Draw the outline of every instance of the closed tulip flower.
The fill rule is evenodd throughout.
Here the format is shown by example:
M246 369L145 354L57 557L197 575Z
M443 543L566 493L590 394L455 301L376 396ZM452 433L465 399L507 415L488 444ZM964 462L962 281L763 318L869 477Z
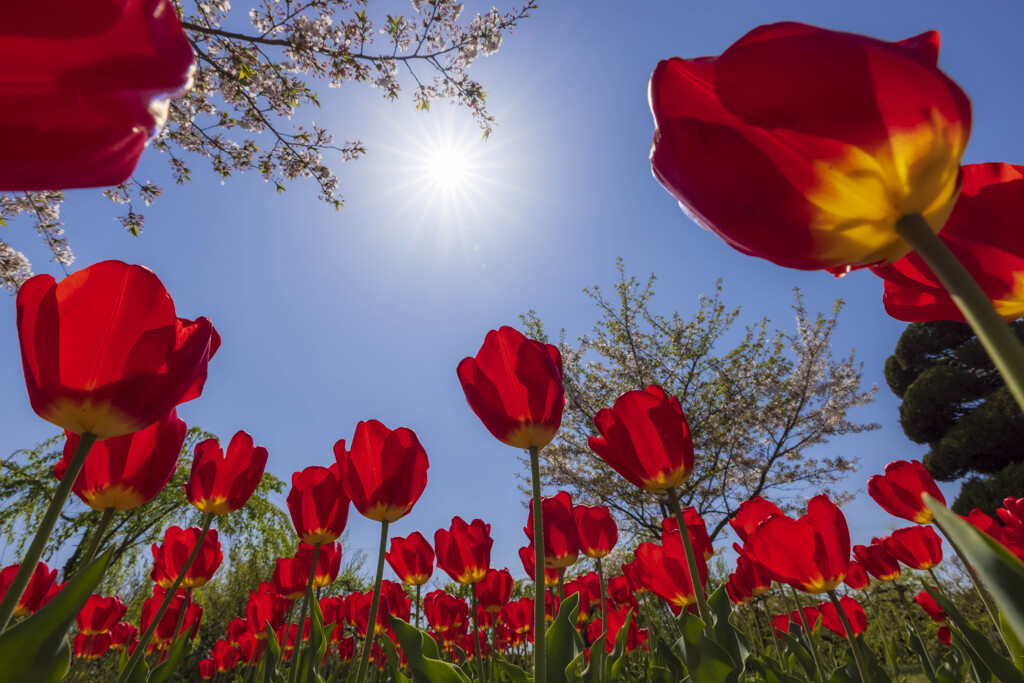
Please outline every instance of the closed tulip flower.
M122 650L128 646L137 636L137 629L133 624L123 621L114 625L109 632L111 639L111 649L118 651Z
M281 596L290 600L297 600L306 594L309 572L308 567L304 569L296 558L277 558L272 576L275 591Z
M801 612L807 623L807 626L812 632L815 628L817 623L820 618L820 612L815 606L803 606L799 612L796 610L792 611L789 616L791 621L802 626L801 616Z
M692 546L695 552L703 556L706 561L711 559L715 553L704 521L693 507L686 507L682 512ZM678 533L678 520L674 517L667 517L662 520L663 533Z
M227 629L228 640L229 644L237 647L243 634L248 633L248 629L246 619L241 617L234 617L229 621Z
M510 601L514 580L507 568L502 570L489 569L485 576L476 586L479 607L484 611L491 614L497 613Z
M922 496L925 492L945 505L945 499L931 476L919 461L895 461L885 466L885 475L874 475L869 478L867 489L870 496L884 509L892 515L920 524L929 524L933 518L932 514L923 503Z
M563 490L554 496L542 499L542 517L545 566L549 568L564 568L577 563L579 552L579 546L571 496ZM532 499L527 524L524 531L532 544L534 535L533 504Z
M651 543L642 543L635 550L635 562L629 579L634 586L640 586L660 597L677 609L695 603L696 599L694 583L689 571L680 533L662 533L662 545ZM701 554L697 554L698 581L702 585L707 579L707 567Z
M373 590L362 593L355 593L350 597L348 605L348 615L352 625L360 636L366 636L369 623L372 603ZM390 627L387 617L389 612L387 597L382 593L375 620L374 635L379 635Z
M147 428L180 403L200 396L206 378L207 364L220 344L211 322L203 317L193 322L177 317L172 299L154 273L147 268L108 260L79 271L57 283L50 275L35 275L20 288L17 299L18 330L26 382L32 407L39 416L74 434L90 433L101 439L125 435Z
M901 572L898 560L889 550L888 538L874 538L869 546L859 545L853 546L853 554L861 566L874 578L881 581L893 581L899 578Z
M608 555L614 548L618 539L618 528L607 507L602 505L598 506L589 506L576 504L573 508L573 514L575 519L579 549L587 557L598 559Z
M94 594L89 597L76 618L79 631L86 635L96 635L110 631L124 616L128 608L117 596L105 597Z
M182 571L202 535L202 529L195 527L184 529L173 526L165 531L163 544L154 544L152 548L154 559L154 569L151 577L159 584L168 581L173 583ZM180 584L182 588L193 588L203 586L211 579L223 560L223 552L219 543L217 530L210 530L203 539L200 551Z
M533 612L533 601L528 596L505 604L500 613L500 619L501 623L507 624L512 632L516 634L525 634L529 633L533 626L532 620Z
M426 485L429 464L427 455L413 430L403 427L391 430L375 419L357 423L351 450L346 450L344 440L339 440L333 447L343 485L354 506L363 516L376 521L394 522L406 515L420 497Z
M313 586L316 589L325 587L337 579L340 569L342 553L341 546L336 543L321 544L317 557ZM312 567L314 547L305 543L301 543L295 555L297 562L307 581Z
M355 638L350 636L339 640L338 645L338 650L339 658L342 663L346 663L352 661L355 651Z
M696 221L738 250L788 267L804 269L843 268L893 263L911 249L897 231L897 222L906 215L920 215L936 234L950 215L960 187L959 165L971 128L971 109L966 95L937 67L938 33L927 33L895 43L788 22L754 28L717 58L662 60L651 77L649 97L656 128L651 157L654 174Z
M206 659L198 661L198 669L199 675L202 680L208 680L213 678L216 673L216 665L213 659Z
M201 619L203 610L200 606L192 602L184 594L176 594L171 600L167 609L160 619L153 637L153 642L158 645L169 642L179 634L194 637ZM143 603L141 619L141 630L147 631L165 597L165 590L155 585L153 596L149 598ZM179 621L181 625L178 629Z
M850 542L848 526L842 512L823 494L808 501L807 514L796 520L780 514L773 515L759 525L756 530L747 540L747 550L761 566L764 575L775 581L788 584L802 591L810 593L822 593L834 590L844 580L850 561Z
M773 629L778 638L782 639L782 634L789 633L790 618L790 614L780 614L773 616L772 621Z
M191 476L185 486L186 499L202 512L212 514L225 514L241 508L254 493L263 475L268 457L266 448L254 445L252 437L244 431L239 431L232 437L225 454L216 439L207 439L196 446L192 465Z
M867 627L865 609L855 598L844 596L837 600L851 627L854 636L864 632ZM849 637L836 608L832 602L825 602L818 606L822 621L822 626L845 638Z
M744 544L750 535L754 532L759 524L767 519L773 514L783 514L781 509L777 505L758 496L742 502L734 516L728 520L731 527Z
M738 545L734 547L738 554L736 569L734 573L730 574L725 588L731 600L737 604L742 604L769 591L771 587L771 580L762 574L756 561L747 556L745 552Z
M295 529L301 541L310 544L334 543L343 533L347 522L349 510L349 501L336 466L326 468L312 465L299 472L293 473L291 490L286 500L287 506Z
M1005 526L1018 536L1024 539L1024 498L1006 497L1003 502L1003 507L997 509L997 514Z
M439 529L435 534L434 545L437 556L437 566L446 571L453 580L461 584L474 584L483 579L490 567L490 552L494 540L490 537L490 525L476 518L469 524L457 516L452 519L450 530Z
M457 373L467 401L473 411L495 438L507 445L523 449L544 447L552 440L560 427L564 405L564 391L562 381L562 359L557 347L529 339L513 328L506 326L488 332L477 356L465 358L458 366Z
M382 582L382 600L386 600L386 607L388 614L407 622L410 620L412 602L402 584L384 579Z
M109 509L124 510L136 508L150 501L163 490L175 472L187 429L185 422L177 417L174 409L146 428L134 433L97 442L92 447L79 474L74 482L72 490L85 504L97 511ZM67 432L62 459L54 466L54 476L61 481L81 440L77 434Z
M395 572L404 584L419 586L425 584L432 576L435 554L428 541L418 532L414 532L406 537L393 537L390 541L390 550L386 555L387 562Z
M429 593L425 596L423 604L424 614L430 627L437 633L446 634L460 624L465 622L468 614L468 608L464 600L448 594L441 590L437 590Z
M530 580L533 580L535 576L535 550L533 544L519 548L518 552L525 572ZM558 581L558 570L553 568L545 568L544 581L544 588L550 588L556 586Z
M211 649L211 658L214 662L215 668L218 673L225 673L233 669L239 661L239 652L237 647L233 646L226 640L217 640Z
M74 656L81 659L95 660L100 658L110 650L111 644L111 636L107 633L102 633L94 635L82 633L75 635L72 645Z
M637 607L636 600L633 594L633 588L628 577L624 574L609 579L607 583L608 596L616 606L633 606L635 612Z
M58 572L55 568L52 572L44 562L38 562L32 573L27 586L17 603L13 613L16 616L25 616L34 613L44 605L50 590L55 584ZM20 564L13 564L0 571L0 599L6 594L15 575L20 568Z
M692 473L694 456L692 435L678 399L667 395L660 387L652 385L643 390L629 391L619 396L611 409L603 408L592 418L600 436L589 436L589 447L607 464L632 484L644 490L656 492L678 487L688 479Z
M267 637L265 627L268 626L273 630L279 629L284 620L285 614L291 604L289 600L275 593L271 586L261 586L259 591L250 591L250 596L246 604L246 625L249 633L259 641ZM242 641L240 636L239 644L241 647Z
M924 590L914 596L914 599L933 621L944 623L948 615L946 613L933 597ZM938 590L933 585L932 590Z
M913 569L920 570L927 570L935 567L942 562L942 540L931 526L913 526L894 531L886 540L887 548L900 562Z
M865 588L870 584L870 580L866 571L862 565L855 560L851 560L850 564L848 567L847 574L844 580L844 584L855 590L861 590Z

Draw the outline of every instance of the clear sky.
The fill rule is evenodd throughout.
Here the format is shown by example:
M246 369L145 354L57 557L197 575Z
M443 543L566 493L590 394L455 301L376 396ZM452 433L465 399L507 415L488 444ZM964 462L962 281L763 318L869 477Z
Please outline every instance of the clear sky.
M837 356L856 348L867 384L879 384L878 400L850 417L883 425L881 430L835 441L826 450L862 459L846 486L861 493L847 510L855 544L900 525L863 494L866 478L894 459L920 457L924 450L906 440L898 424L897 401L884 384L883 365L902 329L881 307L881 281L864 272L838 280L826 274L790 271L740 254L689 221L651 175L648 156L653 127L645 96L649 74L663 57L718 54L748 30L763 23L793 20L895 40L935 28L943 34L940 65L972 98L975 123L965 162L1002 161L1024 163L1021 113L1024 109L1024 5L1008 0L985 3L864 1L856 3L770 2L561 2L547 0L493 56L476 62L472 74L485 84L498 127L484 143L466 111L441 106L417 114L410 103L389 103L363 84L321 91L322 109L298 114L329 125L340 139L363 139L370 153L358 162L336 165L347 204L337 213L318 201L312 182L298 181L280 196L253 174L219 182L197 159L191 185L174 187L160 154L147 152L137 175L164 185L165 195L148 211L145 233L136 240L120 230L115 209L95 191L71 191L63 214L79 268L109 257L148 265L162 278L183 317L209 316L224 338L203 396L178 411L186 421L226 437L244 428L270 450L269 470L285 479L302 466L331 463L336 439L351 439L356 421L372 418L416 430L431 459L427 490L411 515L391 526L395 536L419 530L429 537L455 515L489 521L495 541L491 564L524 576L517 554L526 517L516 485L517 452L495 441L467 407L454 372L459 359L476 352L486 332L535 308L551 330L564 326L572 338L589 330L598 314L581 289L590 285L613 286L618 255L636 276L659 275L656 309L688 313L721 276L727 303L743 306L745 322L766 316L791 329L791 289L801 286L812 310L828 311L836 297L848 302L834 339ZM0 300L0 450L4 455L47 438L55 429L32 413L24 389L16 336L14 297ZM472 179L460 187L437 186L425 173L432 151L455 146L471 161ZM31 257L36 271L59 274L25 221L3 228L4 239ZM378 527L352 511L350 546L375 555ZM490 8L469 0L468 13Z

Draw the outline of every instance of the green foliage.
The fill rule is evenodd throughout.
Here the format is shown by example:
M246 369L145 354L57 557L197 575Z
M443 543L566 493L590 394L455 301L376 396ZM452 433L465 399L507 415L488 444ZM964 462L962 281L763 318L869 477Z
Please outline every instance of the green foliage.
M964 323L941 321L910 324L901 336L894 353L886 360L885 373L889 388L901 398L900 421L906 435L915 442L929 445L930 451L923 457L923 463L936 479L953 481L974 473L978 475L969 479L953 507L963 514L977 506L991 515L1006 495L1017 495L1024 480L1024 470L1017 466L1024 461L1019 444L1024 435L1024 417L972 330ZM1024 321L1018 321L1010 325L1018 336L1024 338Z

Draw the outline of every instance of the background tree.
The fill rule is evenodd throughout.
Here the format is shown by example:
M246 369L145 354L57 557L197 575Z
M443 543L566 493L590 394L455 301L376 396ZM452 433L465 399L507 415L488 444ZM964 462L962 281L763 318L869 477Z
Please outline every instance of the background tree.
M237 172L256 171L282 193L286 181L307 177L319 185L319 198L337 209L344 203L330 162L354 160L367 152L360 140L337 141L331 131L314 123L296 125L290 122L304 108L320 106L318 88L334 88L351 81L363 82L380 89L385 98L395 101L406 87L417 109L428 110L432 101L439 99L467 106L487 137L495 122L487 111L484 86L469 77L467 70L477 57L496 53L506 32L510 31L536 7L536 0L527 0L506 15L494 8L467 21L461 15L464 6L454 0L410 0L410 4L391 2L396 14L368 10L369 0L254 0L252 8L231 8L229 0L173 0L198 61L193 87L186 95L171 102L168 121L149 146L166 154L175 184L189 182L195 160L202 159L223 179ZM60 219L61 191L0 193L0 227L20 214L26 213L58 263L67 267L74 259ZM120 186L103 190L105 197L127 208L119 220L125 228L137 236L145 224L138 204L149 206L163 193L159 185L132 177ZM0 239L0 283L13 290L33 273L25 256Z
M952 508L962 515L977 507L992 515L1007 495L1019 496L1024 484L1024 454L1020 447L1024 434L1024 417L980 343L967 324L949 321L910 324L899 338L894 354L887 359L885 367L886 379L891 390L901 399L900 422L905 434L914 442L928 445L930 449L921 462L937 480L954 481L968 476ZM1024 321L1016 321L1010 326L1024 340Z
M583 290L597 304L600 316L591 333L569 342L563 329L557 342L563 355L566 408L558 438L541 452L542 479L552 487L570 489L581 502L606 505L615 510L625 533L644 537L657 533L667 511L604 464L587 446L587 438L595 433L592 418L598 409L611 406L620 393L654 384L679 397L692 429L697 456L693 475L683 491L683 505L692 505L705 517L712 539L718 535L741 501L760 494L785 507L795 509L803 492L826 492L840 503L850 495L832 487L857 465L855 460L809 451L837 436L876 429L877 425L851 422L846 412L871 401L877 387L861 390L861 368L852 355L834 360L830 342L842 303L837 301L831 315L809 315L797 290L793 298L797 329L791 334L775 328L767 318L744 328L738 343L729 342L741 310L725 306L719 281L712 295L699 297L697 311L688 319L677 312L665 317L651 310L656 278L653 274L644 284L627 275L621 258L618 263L619 280L610 299L597 286ZM530 335L547 340L545 328L534 311L521 317Z

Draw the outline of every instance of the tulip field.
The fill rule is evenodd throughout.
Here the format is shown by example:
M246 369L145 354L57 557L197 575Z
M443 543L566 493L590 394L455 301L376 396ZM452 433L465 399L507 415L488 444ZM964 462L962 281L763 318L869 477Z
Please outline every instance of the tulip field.
M290 474L285 497L295 548L258 582L243 587L249 598L222 633L204 633L203 592L226 562L218 527L250 503L274 456L247 430L194 443L184 496L202 521L198 526L161 528L162 542L154 545L138 620L120 596L102 592L116 543L108 534L123 513L152 503L176 473L188 430L176 407L199 399L222 354L220 335L210 320L179 308L158 274L142 265L104 259L60 278L36 274L17 290L16 321L27 398L37 416L64 431L62 458L51 465L56 489L20 561L0 570L0 683L215 681L219 683L426 683L1013 682L1024 683L1024 497L1006 499L997 514L956 515L921 461L896 459L861 482L896 530L856 545L843 509L827 493L811 492L802 515L789 515L768 496L747 499L728 515L728 544L712 537L700 513L682 503L697 460L687 405L655 384L630 390L593 411L589 451L664 513L659 534L627 537L609 506L576 503L574 490L542 496L541 452L558 439L567 399L561 347L529 337L513 326L486 331L450 373L482 430L529 461L530 500L518 554L529 580L514 580L511 567L493 566L491 524L457 515L431 536L393 534L390 524L414 516L429 480L429 455L414 430L368 419L333 444L333 458ZM1022 313L1020 216L998 202L1024 203L1024 167L1000 163L960 166L971 128L971 102L937 66L938 36L932 32L894 43L792 22L756 27L716 58L668 59L653 67L649 99L656 126L650 160L655 176L698 222L741 252L787 267L843 273L867 267L885 281L885 311L901 321L959 320L970 323L1016 402L1024 407L1024 347L1006 324ZM156 41L149 59L168 58L138 94L146 107L113 95L102 105L130 110L109 137L94 136L51 173L0 169L2 190L118 185L130 174L158 123L153 102L189 87L189 57L175 13L139 10L146 3L126 3L123 31ZM73 571L63 574L41 560L72 493L99 521ZM380 544L365 591L341 589L342 538L353 512L379 526Z

